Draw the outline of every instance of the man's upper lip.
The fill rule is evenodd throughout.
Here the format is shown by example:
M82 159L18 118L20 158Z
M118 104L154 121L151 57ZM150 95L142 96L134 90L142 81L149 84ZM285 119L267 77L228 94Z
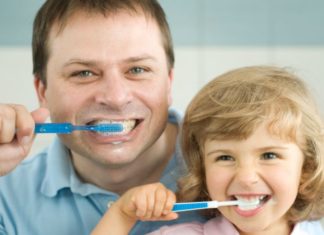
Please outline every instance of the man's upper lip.
M138 120L142 118L130 117L94 117L92 118L88 118L83 121L83 123L87 123L86 124L99 121L105 121L120 122L130 120Z

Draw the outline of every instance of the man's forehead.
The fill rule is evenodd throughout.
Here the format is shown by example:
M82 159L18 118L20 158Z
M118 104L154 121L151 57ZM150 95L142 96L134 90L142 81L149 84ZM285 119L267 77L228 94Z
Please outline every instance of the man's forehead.
M100 14L94 14L90 15L86 12L80 12L71 16L64 28L60 28L58 21L50 33L49 39L47 44L50 57L59 52L61 59L63 55L70 55L66 62L75 60L84 62L95 61L104 61L99 58L109 58L102 55L109 53L112 64L117 61L130 63L136 61L150 61L155 63L159 55L155 54L159 50L158 54L163 53L163 45L157 23L153 24L151 19L148 23L145 15L130 15L127 13L117 13L108 17ZM98 54L98 48L102 51ZM104 19L102 22L100 18ZM135 47L131 45L137 45Z
M122 17L126 15L129 17L140 18L144 18L147 23L150 24L155 24L157 27L158 25L155 19L150 15L144 12L143 10L139 9L138 10L124 9L115 10L111 12L105 11L100 11L80 9L76 9L72 12L69 12L59 19L56 19L50 29L50 34L51 32L53 36L58 36L59 34L63 32L67 25L68 25L72 22L77 19L79 20L82 19L86 20L92 18L96 18L101 17L104 19L109 20L109 19L113 20L119 17Z

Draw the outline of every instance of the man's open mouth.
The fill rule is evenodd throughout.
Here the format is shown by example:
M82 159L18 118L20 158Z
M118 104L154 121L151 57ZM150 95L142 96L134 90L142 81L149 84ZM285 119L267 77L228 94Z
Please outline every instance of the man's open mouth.
M115 135L123 135L127 134L133 130L141 121L140 119L119 120L112 120L103 119L99 120L96 120L88 122L87 125L96 125L101 124L99 125L106 124L118 124L122 126L122 131L116 131L112 132L106 131L108 132L100 131L101 132L96 131L96 133L100 133L99 134L108 136Z

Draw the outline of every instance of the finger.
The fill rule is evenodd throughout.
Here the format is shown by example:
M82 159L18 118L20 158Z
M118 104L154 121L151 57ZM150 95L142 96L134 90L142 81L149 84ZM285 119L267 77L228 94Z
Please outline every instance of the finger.
M146 196L140 193L135 196L137 197L133 199L136 209L136 216L142 219L143 217L144 219L147 209L147 201ZM143 195L144 196L139 196L139 195Z
M158 217L162 216L162 212L164 211L166 200L167 202L167 189L164 187L159 187L156 189L155 196L155 204L153 213L153 217Z
M33 118L36 123L41 123L45 122L45 121L49 116L49 110L45 108L39 108L31 112L31 114Z
M168 213L167 215L163 215L158 217L153 217L149 219L145 219L147 220L144 219L143 221L167 221L177 219L179 217L177 213L173 212Z
M11 143L14 138L16 130L15 131L16 116L16 112L14 108L9 105L1 105L0 108L0 143Z
M17 138L19 142L26 150L30 149L33 140L35 136L34 134L35 122L43 122L47 119L49 115L49 111L45 108L41 108L37 109L30 113L22 106L18 106L16 107L17 111Z
M14 108L16 109L17 113L17 129L18 133L17 134L19 139L25 136L31 136L33 133L35 125L35 122L43 122L47 119L49 115L49 111L47 109L43 108L39 108L30 113L29 113L25 107L21 106L15 106Z
M146 203L147 203L145 216L143 217L146 219L148 219L152 218L154 209L155 197L155 195L150 192L152 190L148 189L148 192L146 198Z
M175 202L176 202L176 198L175 193L169 190L165 193L167 193L167 198L164 209L163 214L166 215L170 213L171 212Z
M0 160L1 164L0 165L0 176L6 175L7 174L11 171L27 156L28 152L25 151L27 150L20 145L19 145L17 140L14 140L12 143L8 144L4 144L0 145L0 153L1 151Z
M34 135L33 134L35 123L33 119L31 114L29 112L24 106L18 105L13 105L12 108L15 109L16 115L16 134L18 141L21 145L27 146L31 145L32 140Z
M177 219L179 217L177 213L173 212L168 213L170 214L165 215L158 220L162 220L165 221L173 220Z

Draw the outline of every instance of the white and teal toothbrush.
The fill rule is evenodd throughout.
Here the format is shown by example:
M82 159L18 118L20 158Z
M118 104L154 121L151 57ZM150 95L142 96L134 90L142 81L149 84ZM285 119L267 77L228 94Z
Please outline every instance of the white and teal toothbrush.
M36 123L35 126L35 131L33 132L40 134L50 133L63 134L70 134L74 131L92 131L106 133L111 133L122 132L123 130L123 125L119 123L104 123L93 125L74 125L70 123Z
M223 206L239 206L245 208L256 206L258 205L260 201L259 200L247 201L237 200L233 200L235 201L209 201L193 202L179 203L175 203L172 210L174 212L179 212L196 210L213 208L217 208Z

